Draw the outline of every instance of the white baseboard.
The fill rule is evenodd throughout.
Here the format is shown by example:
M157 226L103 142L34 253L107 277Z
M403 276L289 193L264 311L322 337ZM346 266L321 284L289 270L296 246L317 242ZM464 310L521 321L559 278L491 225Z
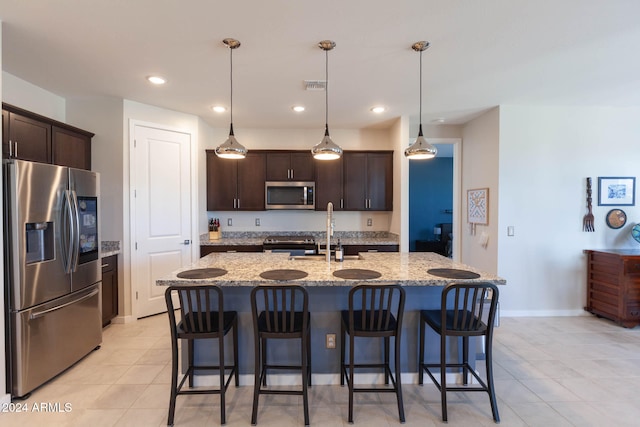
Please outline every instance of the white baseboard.
M118 316L111 320L112 323L117 324L124 324L136 322L138 320L133 316L129 315L127 316Z
M572 310L506 310L502 309L500 315L502 317L565 317L586 316L591 315L585 311L580 309Z
M0 404L4 405L7 404L11 403L11 395L9 394L5 394L0 396Z
M267 385L274 386L301 386L301 380L300 374L272 374L267 376ZM317 386L340 385L340 374L312 374L312 384ZM354 384L357 385L380 385L384 383L384 374L356 374ZM200 387L218 387L220 378L216 375L197 375L194 379L194 385ZM404 384L418 384L418 372L401 373L401 382ZM239 381L241 386L253 386L254 382L254 374L243 374L239 376ZM446 379L448 384L461 382L461 374L452 373L448 373ZM424 379L424 385L431 385L432 381L425 372ZM469 380L473 380L472 375Z

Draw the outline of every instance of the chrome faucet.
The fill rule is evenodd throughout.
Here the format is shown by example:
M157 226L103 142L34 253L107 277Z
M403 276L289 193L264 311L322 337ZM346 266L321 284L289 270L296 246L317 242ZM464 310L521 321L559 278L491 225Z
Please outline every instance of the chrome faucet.
M326 259L327 263L330 263L331 256L330 249L330 244L331 236L333 236L334 229L333 220L333 203L328 201L327 208L327 228L326 235L327 233L326 254Z

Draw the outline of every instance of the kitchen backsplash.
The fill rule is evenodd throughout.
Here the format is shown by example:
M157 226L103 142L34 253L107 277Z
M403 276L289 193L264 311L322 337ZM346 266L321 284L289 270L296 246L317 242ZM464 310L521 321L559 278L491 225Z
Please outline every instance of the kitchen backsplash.
M222 239L261 239L273 235L285 236L310 235L317 239L326 239L326 231L308 231L300 232L282 231L260 232L247 232L243 231L233 232L227 232L223 231L221 235ZM372 239L397 238L396 234L385 231L335 231L333 238L350 239ZM200 237L201 240L209 240L208 234L202 234Z

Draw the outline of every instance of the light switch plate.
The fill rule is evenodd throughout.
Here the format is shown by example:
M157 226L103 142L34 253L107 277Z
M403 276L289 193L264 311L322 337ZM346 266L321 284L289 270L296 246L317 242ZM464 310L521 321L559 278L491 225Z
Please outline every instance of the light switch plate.
M227 224L228 226L232 226L232 218L228 218L227 220Z
M507 236L514 236L514 226L508 226L507 229Z

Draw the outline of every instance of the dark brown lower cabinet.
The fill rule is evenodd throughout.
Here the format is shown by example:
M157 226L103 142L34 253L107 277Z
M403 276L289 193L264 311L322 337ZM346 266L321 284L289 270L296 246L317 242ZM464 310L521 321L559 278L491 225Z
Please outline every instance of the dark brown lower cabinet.
M399 245L343 245L345 255L357 255L361 252L399 252Z
M237 252L263 252L263 248L262 245L200 245L200 256L203 257L211 253Z
M118 312L118 274L117 255L112 255L102 259L102 319L103 327L111 323L111 320L117 316Z

